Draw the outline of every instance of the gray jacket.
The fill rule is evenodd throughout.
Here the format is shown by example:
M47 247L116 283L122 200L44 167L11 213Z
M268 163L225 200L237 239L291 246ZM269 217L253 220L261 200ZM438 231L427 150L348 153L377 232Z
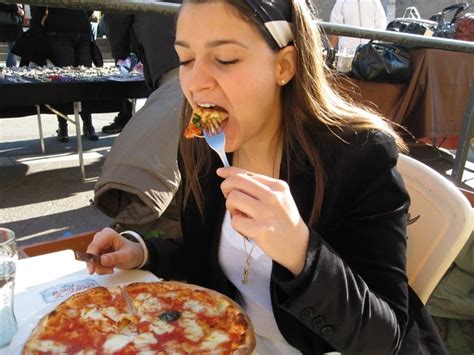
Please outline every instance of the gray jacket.
M180 182L180 175L177 164L177 155L179 136L179 118L183 102L183 97L179 84L176 68L164 77L167 81L151 94L143 108L138 111L129 122L114 143L110 152L102 168L102 173L94 189L95 194L94 201L96 207L108 216L114 218L114 222L126 226L133 226L154 223L160 218L171 202L178 189Z

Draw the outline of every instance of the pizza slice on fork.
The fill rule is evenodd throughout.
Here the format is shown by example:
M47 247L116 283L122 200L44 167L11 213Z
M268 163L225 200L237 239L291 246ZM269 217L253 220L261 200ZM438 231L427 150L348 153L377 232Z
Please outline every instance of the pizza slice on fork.
M216 133L220 128L221 124L228 118L228 113L223 110L216 108L204 108L198 107L193 110L192 116L189 123L184 132L184 137L190 139L203 136L203 130L208 130L212 133Z

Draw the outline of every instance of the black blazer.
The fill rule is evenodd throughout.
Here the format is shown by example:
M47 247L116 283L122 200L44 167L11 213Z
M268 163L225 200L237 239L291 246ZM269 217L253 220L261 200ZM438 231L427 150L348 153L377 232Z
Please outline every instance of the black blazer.
M420 349L420 335L418 330L407 335L419 314L422 306L415 294L409 289L405 270L406 260L406 221L409 204L409 197L396 166L398 153L393 139L384 133L365 132L344 134L344 142L330 134L316 136L314 142L321 150L327 181L322 210L318 222L310 227L310 242L303 271L296 277L274 261L270 286L274 314L281 333L290 344L308 354L319 354L336 350L346 354L371 354L418 353ZM223 273L218 261L218 247L221 227L225 210L225 201L220 189L221 180L214 172L221 164L215 155L209 174L204 174L201 180L205 201L205 214L203 218L197 211L195 201L191 198L182 213L183 240L150 239L146 241L150 252L149 270L167 279L180 279L217 290L236 299L236 290ZM283 159L280 178L288 182L300 212L305 221L309 220L315 187L312 172L302 153L292 152L289 160ZM441 352L444 348L432 327L428 333L432 335Z

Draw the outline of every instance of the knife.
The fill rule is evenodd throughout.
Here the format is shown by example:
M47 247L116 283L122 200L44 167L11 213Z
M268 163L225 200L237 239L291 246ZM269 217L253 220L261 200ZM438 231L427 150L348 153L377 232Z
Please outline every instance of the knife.
M89 253L78 251L74 251L75 259L79 261L82 261L90 263L94 265L101 265L100 261L102 256Z

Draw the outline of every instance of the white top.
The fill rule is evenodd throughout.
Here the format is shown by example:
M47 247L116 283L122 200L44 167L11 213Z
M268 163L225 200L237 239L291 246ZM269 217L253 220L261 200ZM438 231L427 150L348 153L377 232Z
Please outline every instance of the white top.
M347 25L374 29L385 30L387 25L387 18L380 0L337 0L331 12L330 18L330 22ZM360 44L369 42L369 39L364 39L348 37L339 37L338 47L341 52L343 48L354 49Z
M278 327L273 314L270 293L270 281L272 266L272 261L255 243L246 242L247 252L245 252L244 243L244 238L231 227L230 213L226 210L221 232L221 237L218 256L220 264L226 276L234 285L239 291L241 296L239 302L250 318L254 327L257 342L256 351L259 355L273 355L282 354L286 355L297 354L301 354L298 350L290 345L283 337ZM245 262L248 254L253 247L250 260L250 272L247 284L242 284L242 276Z

